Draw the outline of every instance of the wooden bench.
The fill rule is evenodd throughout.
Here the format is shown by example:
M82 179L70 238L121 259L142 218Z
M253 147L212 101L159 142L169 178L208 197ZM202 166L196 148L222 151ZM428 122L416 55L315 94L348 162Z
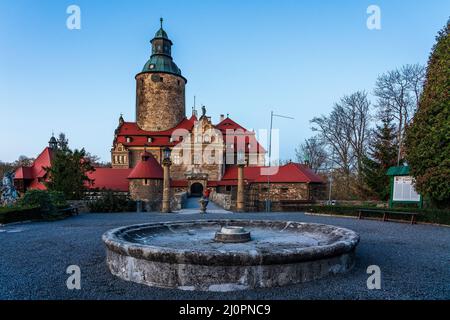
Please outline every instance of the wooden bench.
M383 214L382 221L389 221L388 218L389 215L407 215L411 216L410 224L415 224L416 222L416 216L420 214L421 213L413 212L405 212L397 211L381 210L359 209L358 212L358 219L362 219L363 218L362 214L365 213L381 213Z
M69 206L68 208L60 209L57 211L60 213L68 213L72 215L78 215L79 213L78 208L76 207Z

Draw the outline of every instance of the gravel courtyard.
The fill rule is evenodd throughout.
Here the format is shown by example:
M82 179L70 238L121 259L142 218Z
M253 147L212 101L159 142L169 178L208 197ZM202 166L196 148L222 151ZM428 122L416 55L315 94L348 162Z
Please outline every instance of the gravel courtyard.
M210 214L206 215L138 213L121 213L117 214L84 214L56 222L24 223L0 227L0 299L450 299L450 228L425 225L413 225L398 223L328 217L310 216L299 213L284 213ZM206 219L218 218L269 219L323 223L349 228L359 233L362 239L357 249L356 266L352 271L344 275L329 277L318 281L278 288L251 290L228 293L196 292L154 288L124 281L111 275L105 265L105 251L101 238L103 233L112 228L136 223L175 220ZM65 283L67 278L66 269L69 265L78 265L81 269L81 290L68 290ZM381 269L382 279L381 290L368 290L366 284L368 276L366 270L369 265L378 265Z

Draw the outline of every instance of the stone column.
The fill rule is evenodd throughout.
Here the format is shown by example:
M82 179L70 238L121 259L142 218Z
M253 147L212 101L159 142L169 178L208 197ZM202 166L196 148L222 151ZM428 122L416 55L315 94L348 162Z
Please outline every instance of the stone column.
M163 181L163 191L162 210L160 210L164 213L169 213L171 212L170 207L170 171L171 161L169 160L163 160L163 174L164 172Z
M238 165L238 180L237 199L237 212L244 212L245 210L244 190L244 165Z

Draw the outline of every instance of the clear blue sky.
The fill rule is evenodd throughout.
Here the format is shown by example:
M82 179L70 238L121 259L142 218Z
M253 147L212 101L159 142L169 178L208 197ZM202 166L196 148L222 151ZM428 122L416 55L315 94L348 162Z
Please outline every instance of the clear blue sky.
M173 52L174 59L188 80L186 95L188 114L196 94L198 103L206 105L209 113L216 121L221 113L229 113L232 118L247 128L268 128L270 110L295 117L294 121L276 119L274 127L281 129L281 159L293 158L295 145L312 135L309 120L315 116L328 113L340 96L359 90L372 91L377 75L393 68L410 63L425 64L438 31L446 22L450 13L450 0L406 1L394 0L262 1L213 0L181 1L103 1L99 0L45 1L1 0L0 5L0 94L1 126L0 160L13 161L20 155L36 156L47 143L52 131L66 133L72 147L83 147L107 161L120 112L128 120L134 120L135 86L134 75L140 71L150 55L150 40L159 26L159 16L165 17L165 28L174 43ZM382 30L372 32L366 28L366 9L372 3L381 7ZM73 3L81 7L82 29L70 31L66 27L66 8Z

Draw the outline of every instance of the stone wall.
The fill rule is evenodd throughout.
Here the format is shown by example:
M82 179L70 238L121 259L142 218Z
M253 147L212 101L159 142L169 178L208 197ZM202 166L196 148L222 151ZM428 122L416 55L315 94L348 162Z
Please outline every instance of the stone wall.
M144 202L145 204L146 211L158 211L161 209L162 199L163 181L159 179L149 179L149 185L144 185L143 179L131 179L129 185L130 195L132 199L136 201L140 200Z
M231 194L227 194L215 192L212 192L210 196L210 200L219 206L226 210L234 210L236 206L236 202L232 200L232 198Z
M284 211L285 209L281 204L282 201L303 201L312 203L323 198L325 187L323 184L291 183L272 183L270 186L270 194L269 198L272 204L271 211ZM268 197L268 191L269 189L267 183L254 183L245 185L245 197L244 195L246 211L255 212L266 210L266 201ZM230 206L231 210L235 210L236 204L237 186L231 186L229 187L221 186L217 188L217 194L221 195L225 195L229 197ZM218 201L222 201L220 198Z
M171 129L181 122L185 116L185 80L181 77L175 75L163 73L141 73L136 76L136 116L137 124L141 129L149 131L161 131Z
M77 208L79 214L80 213L85 213L90 212L88 205L89 201L85 200L68 200L67 203L72 207Z

